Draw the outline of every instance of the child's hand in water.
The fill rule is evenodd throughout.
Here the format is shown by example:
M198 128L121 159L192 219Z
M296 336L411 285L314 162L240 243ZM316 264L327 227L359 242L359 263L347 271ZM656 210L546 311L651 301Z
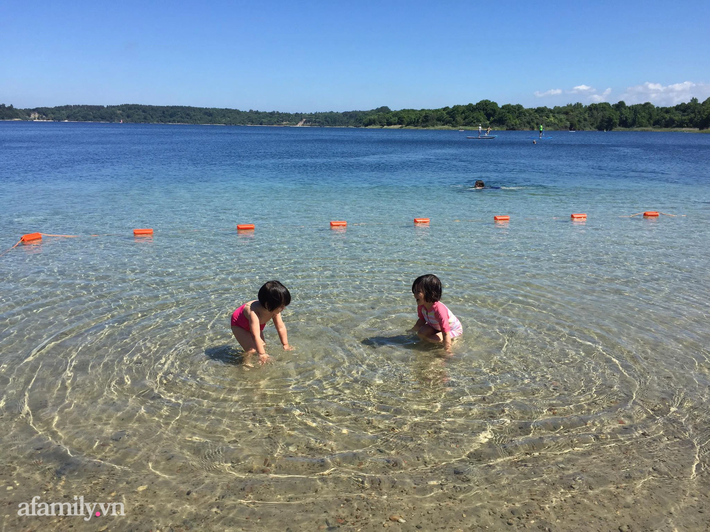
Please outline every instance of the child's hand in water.
M260 366L261 365L272 362L271 358L268 354L264 353L265 354L259 354L258 356Z
M285 351L289 351L293 350L293 347L289 344L287 344L283 346L283 348Z

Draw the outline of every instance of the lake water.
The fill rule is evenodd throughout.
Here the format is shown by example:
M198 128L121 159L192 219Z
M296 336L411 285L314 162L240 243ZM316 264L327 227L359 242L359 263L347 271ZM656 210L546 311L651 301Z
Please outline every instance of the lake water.
M558 132L534 145L531 132L498 132L496 140L467 140L471 132L439 131L29 123L0 123L0 305L0 481L2 531L24 528L139 530L366 530L395 529L704 530L710 527L708 448L710 440L710 237L710 134ZM280 279L294 297L283 315L294 352L283 352L272 324L264 330L273 365L246 368L228 325L231 313L270 279ZM444 286L442 301L459 317L465 329L450 358L406 333L417 320L411 282L424 273L438 274ZM18 505L35 496L46 502L122 502L124 517L18 517ZM74 235L11 248L24 233ZM154 228L153 238L133 238L133 228ZM654 220L634 215L650 209L665 213ZM347 220L346 230L330 230L330 220ZM254 233L237 233L241 223L254 223ZM587 213L587 222L570 222L571 213ZM510 215L509 224L493 224L493 215ZM414 217L430 217L430 226L415 227ZM490 188L473 190L479 178Z

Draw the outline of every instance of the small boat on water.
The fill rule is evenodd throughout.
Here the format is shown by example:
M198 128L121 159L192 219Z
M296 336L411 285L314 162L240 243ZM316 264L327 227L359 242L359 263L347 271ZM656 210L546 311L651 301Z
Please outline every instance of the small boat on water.
M494 135L484 135L480 136L469 136L465 137L468 139L485 140L495 139L498 136Z

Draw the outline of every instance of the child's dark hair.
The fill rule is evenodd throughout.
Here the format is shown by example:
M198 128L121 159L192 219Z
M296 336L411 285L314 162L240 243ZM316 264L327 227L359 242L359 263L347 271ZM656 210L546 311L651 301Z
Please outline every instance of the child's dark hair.
M262 306L269 311L273 311L282 306L288 306L291 301L291 297L289 291L283 284L276 280L272 280L264 284L260 289L258 293L258 300Z
M425 300L432 303L438 302L441 298L442 292L442 287L440 279L436 276L432 274L419 276L413 283L412 288L413 293L420 291L422 292Z

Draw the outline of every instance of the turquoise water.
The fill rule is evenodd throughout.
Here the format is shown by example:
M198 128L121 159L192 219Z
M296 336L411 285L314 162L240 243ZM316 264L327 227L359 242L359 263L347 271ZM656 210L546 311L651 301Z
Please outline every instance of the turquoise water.
M10 249L26 233L77 235L73 238L44 237L40 244L18 246L0 256L0 464L11 508L37 494L52 502L66 495L126 503L126 516L109 522L111 528L190 526L251 529L256 519L271 529L396 525L387 516L404 515L407 528L510 526L507 521L557 530L585 529L595 511L602 512L602 528L631 522L701 530L703 515L688 511L707 490L710 279L707 268L710 214L710 135L643 133L554 132L553 138L533 145L528 132L498 132L495 141L466 141L467 132L433 131L29 123L0 123L0 252ZM272 366L245 368L228 325L230 313L273 277L284 282L294 299L283 315L294 351L284 353L272 325L265 330ZM449 359L405 333L417 321L410 283L423 273L437 273L444 285L443 301L460 318L465 331ZM133 228L153 227L154 238L133 238ZM12 510L4 526L27 526ZM632 215L648 210L667 213L654 220ZM347 230L330 230L330 220L348 220ZM236 233L239 223L255 223L253 234ZM570 213L587 213L587 222L571 223ZM414 227L414 217L430 217L429 227ZM511 215L509 224L493 224L497 214ZM641 517L633 508L654 501ZM479 178L490 188L472 190ZM577 517L566 508L577 500Z

